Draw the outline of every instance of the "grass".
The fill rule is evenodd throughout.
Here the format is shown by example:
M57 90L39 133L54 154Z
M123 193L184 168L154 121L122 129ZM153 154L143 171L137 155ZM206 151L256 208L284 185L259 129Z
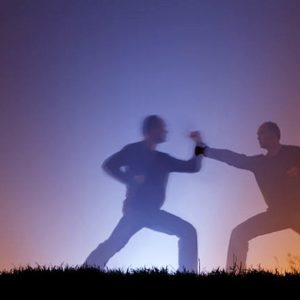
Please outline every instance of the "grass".
M31 296L34 291L41 289L46 292L43 296L52 294L57 296L60 292L66 292L70 295L76 296L82 292L86 297L88 294L102 296L98 299L112 299L116 298L123 299L162 298L175 298L181 295L185 298L203 297L208 293L212 296L222 294L224 297L237 295L244 296L257 296L267 292L268 296L281 294L286 296L290 294L292 295L300 289L300 275L299 271L281 273L277 272L270 272L260 269L240 270L237 268L230 272L226 272L221 269L217 269L211 272L196 274L192 273L171 272L167 269L158 269L154 268L150 269L107 270L103 271L93 268L71 267L50 267L38 266L35 268L28 266L8 271L0 272L0 289L2 292L6 289L12 293L20 291Z

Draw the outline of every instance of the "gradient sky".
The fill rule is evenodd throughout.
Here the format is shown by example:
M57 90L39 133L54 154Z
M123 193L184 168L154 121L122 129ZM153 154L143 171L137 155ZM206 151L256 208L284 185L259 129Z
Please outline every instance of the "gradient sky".
M0 0L0 269L28 264L35 265L81 264L98 243L106 239L120 218L125 187L108 176L100 169L103 160L127 144L141 139L140 124L145 115L160 114L168 122L169 140L158 148L180 158L187 159L191 156L193 145L186 135L191 130L201 130L206 144L247 154L261 153L256 137L257 127L264 121L272 120L278 123L282 131L282 143L300 145L300 2L296 0L196 0L68 0ZM224 266L230 232L239 223L267 208L251 173L233 168L219 162L205 159L200 174L171 174L167 192L167 199L163 208L191 222L198 230L201 271ZM177 268L177 238L145 229L132 238L127 246L112 258L107 267L169 266L172 270ZM285 268L289 266L288 254L300 259L300 237L290 229L254 239L250 244L248 265Z

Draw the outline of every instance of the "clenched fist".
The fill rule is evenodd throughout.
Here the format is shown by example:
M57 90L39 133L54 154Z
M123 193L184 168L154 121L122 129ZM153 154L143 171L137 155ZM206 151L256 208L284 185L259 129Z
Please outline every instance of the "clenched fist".
M202 141L202 139L199 131L192 131L190 134L190 138L196 143L201 143Z

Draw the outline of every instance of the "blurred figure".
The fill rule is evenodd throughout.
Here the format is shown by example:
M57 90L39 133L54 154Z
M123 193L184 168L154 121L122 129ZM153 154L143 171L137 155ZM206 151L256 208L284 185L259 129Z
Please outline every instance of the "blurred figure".
M124 247L132 236L144 227L171 235L176 235L179 239L179 271L197 271L198 250L197 249L197 233L195 228L188 222L176 216L161 209L165 199L165 194L168 177L170 172L179 172L192 173L200 171L201 158L194 155L190 160L186 161L177 159L167 154L156 150L157 145L166 141L167 132L165 123L163 119L156 115L152 115L145 118L143 122L142 131L144 138L142 141L125 146L122 150L114 154L103 163L104 170L111 176L127 186L127 192L123 207L123 216L107 240L100 244L87 258L84 264L86 266L95 266L100 268L104 268L110 258L117 252ZM201 142L199 132L192 132L189 136L197 143Z
M260 147L267 150L266 155L262 155L248 156L227 150L196 147L195 150L196 154L201 153L210 158L224 162L235 167L253 172L268 208L265 212L256 215L248 219L233 229L230 239L226 267L228 271L236 267L245 268L248 248L248 242L255 237L285 229L290 228L300 234L300 175L299 171L300 165L300 147L280 144L281 133L277 124L272 122L265 122L258 128L257 135Z

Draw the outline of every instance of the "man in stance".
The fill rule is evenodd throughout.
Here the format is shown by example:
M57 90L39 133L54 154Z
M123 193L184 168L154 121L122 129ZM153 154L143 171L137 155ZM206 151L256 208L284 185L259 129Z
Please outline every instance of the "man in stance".
M257 135L260 147L268 151L265 155L248 156L227 150L219 149L196 147L195 150L196 155L204 152L204 156L224 162L235 167L253 172L264 199L268 207L266 211L256 215L248 219L234 228L231 234L228 251L226 266L228 270L238 267L245 268L248 248L248 242L255 237L285 229L290 228L300 234L300 147L284 145L280 144L280 130L277 124L273 122L265 122L258 128Z
M166 125L163 119L156 115L152 115L145 118L143 122L142 131L144 138L142 141L125 146L122 150L114 154L103 163L104 170L111 176L127 186L127 193L123 205L123 216L107 240L100 244L87 258L84 265L104 268L109 259L117 252L124 247L132 236L144 227L171 235L176 235L179 239L179 270L196 272L198 255L197 244L197 233L194 227L186 221L176 216L161 209L165 199L165 194L168 177L170 172L179 172L192 173L200 171L201 157L194 155L191 159L186 161L177 159L167 154L155 150L158 144L165 142L167 133ZM199 132L193 132L189 136L199 145L201 141Z

